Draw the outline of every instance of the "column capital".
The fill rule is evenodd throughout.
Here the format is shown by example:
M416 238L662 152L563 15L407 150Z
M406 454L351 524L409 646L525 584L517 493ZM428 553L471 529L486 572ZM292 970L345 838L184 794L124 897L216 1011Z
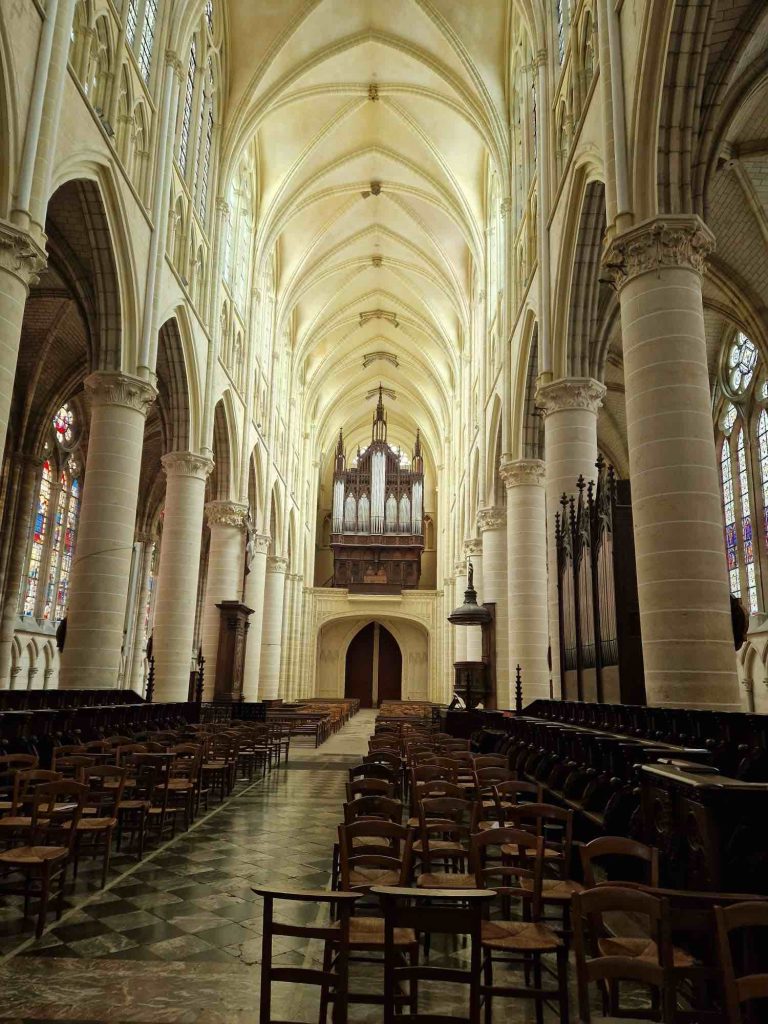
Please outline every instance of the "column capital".
M502 457L499 469L500 476L507 489L523 485L530 485L544 487L545 483L545 463L538 459L512 459L508 457Z
M482 556L482 538L469 538L464 541L463 549L465 556L470 557Z
M455 577L466 577L467 571L467 565L466 560L462 559L463 560L457 560L454 565L454 569Z
M611 276L615 288L619 290L632 279L644 273L657 272L666 267L679 267L695 271L702 276L705 271L707 258L715 248L715 237L698 215L669 214L644 221L611 240L604 251L602 259L603 266Z
M269 572L287 574L288 564L288 559L281 556L270 556L267 561L267 568Z
M165 61L167 66L171 67L180 81L183 79L184 73L184 65L181 59L177 53L171 49L167 49L165 52Z
M191 452L175 451L162 455L161 462L167 477L187 477L205 480L212 470L214 465L213 460L206 456Z
M536 394L536 406L542 410L545 417L557 412L568 409L585 410L596 414L601 406L607 389L603 384L592 378L569 378L556 380L539 388Z
M47 255L29 234L5 222L0 222L0 269L14 275L28 288L36 283L40 274L47 266Z
M104 405L117 405L131 409L145 416L149 406L157 396L157 389L145 380L117 371L97 371L86 377L84 382L87 394L93 406Z
M250 539L253 545L254 553L264 554L268 554L271 541L271 537L268 535L253 533Z
M208 522L211 527L220 525L244 530L249 506L226 500L215 500L207 503L205 507L205 511Z
M507 516L506 509L502 507L487 507L489 508L480 509L477 514L477 523L481 533L487 531L505 528Z

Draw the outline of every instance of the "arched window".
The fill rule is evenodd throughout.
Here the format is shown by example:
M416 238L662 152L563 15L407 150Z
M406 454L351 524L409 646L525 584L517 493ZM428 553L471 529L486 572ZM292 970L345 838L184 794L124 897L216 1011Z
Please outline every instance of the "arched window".
M149 81L151 72L153 51L156 31L158 10L158 0L129 0L126 12L126 41L136 54L140 71L145 82Z
M77 426L74 413L68 405L63 405L51 421L51 440L47 446L49 453L43 464L36 502L35 517L27 561L26 584L24 591L21 612L25 616L54 621L60 621L66 614L69 582L79 517L82 484L80 467L81 462L77 448Z
M759 415L757 435L758 447L759 472L762 492L763 510L763 529L766 543L768 547L768 413L764 408Z
M737 457L739 477L739 487L741 502L741 534L743 558L750 610L757 611L757 597L752 528L752 519L744 435L744 430L739 430L737 438Z
M568 27L569 5L567 0L554 0L555 8L555 18L558 49L559 63L562 64L564 59Z
M191 45L188 64L181 123L179 145L179 163L182 173L186 173L191 128L197 63L197 53L196 42L193 38Z

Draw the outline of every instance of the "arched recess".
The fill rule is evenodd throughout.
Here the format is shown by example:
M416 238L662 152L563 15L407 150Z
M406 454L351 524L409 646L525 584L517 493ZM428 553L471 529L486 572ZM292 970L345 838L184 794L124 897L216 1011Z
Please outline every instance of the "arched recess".
M265 511L263 497L265 488L264 487L262 462L260 446L256 445L253 450L249 462L248 491L248 502L253 522L261 531L264 521Z
M536 407L536 392L539 367L538 340L538 324L534 322L531 334L527 364L521 428L522 442L521 450L523 459L544 459L544 431L543 418Z
M206 500L230 500L233 477L232 454L234 449L229 420L225 407L224 399L220 399L215 406L214 415L212 448L213 452L214 469L208 478Z
M291 508L288 519L287 551L286 553L289 560L289 571L294 573L298 572L300 565L301 553L298 541L298 534L297 517L296 508Z
M496 394L493 399L487 438L486 487L486 503L495 507L506 505L506 492L499 471L502 452L502 405L500 397Z
M3 19L0 17L0 217L5 219L9 218L11 201L10 190L10 177L11 169L17 167L16 151L18 143L17 136L16 102L15 91L15 77L12 71L13 67L12 50Z
M579 215L578 228L572 266L568 318L566 361L567 375L574 377L597 377L599 372L595 342L606 310L612 299L612 292L607 282L601 279L601 266L602 244L606 228L605 189L602 182L592 180L586 185Z
M271 555L278 556L283 554L284 542L283 526L284 522L281 490L277 480L273 485L270 498L269 517L269 534L271 538L270 551Z

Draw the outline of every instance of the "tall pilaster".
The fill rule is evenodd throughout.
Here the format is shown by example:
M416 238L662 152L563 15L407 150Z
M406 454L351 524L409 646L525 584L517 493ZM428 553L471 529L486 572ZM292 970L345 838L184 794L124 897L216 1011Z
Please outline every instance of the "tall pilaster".
M649 703L729 709L740 707L724 547L722 509L713 432L702 297L702 276L715 239L697 216L671 215L645 222L613 239L603 259L612 276L620 298L625 373L627 425L638 589L647 699Z
M467 588L467 564L465 560L460 560L454 564L454 608L463 605L465 592ZM455 662L467 661L467 627L455 625L452 629L454 637Z
M245 701L256 701L259 696L259 675L263 626L267 556L271 540L268 535L254 534L250 540L251 550L249 554L249 571L245 577L244 596L244 603L254 610L249 620L250 624L247 639L244 666L243 696Z
M212 459L192 452L171 452L161 459L166 478L166 489L153 630L153 653L155 660L155 698L159 701L183 701L187 699L193 649L206 479L213 467Z
M483 594L483 557L482 540L478 538L464 540L464 553L467 560L471 560L474 575L473 582L478 595L478 603L482 603L484 599ZM465 627L468 661L482 661L482 630L480 626Z
M605 386L592 378L563 378L546 385L538 390L536 401L544 414L545 440L546 534L548 558L548 588L550 641L555 691L559 695L560 660L558 622L557 559L555 540L555 514L561 511L560 500L563 493L574 495L578 478L581 474L587 481L596 477L595 463L597 458L597 425L599 410L606 392Z
M495 603L496 663L496 706L501 709L511 708L509 661L509 632L507 602L507 569L506 510L500 506L478 510L477 521L482 537L483 561L483 603Z
M29 455L17 454L13 458L19 469L19 490L8 561L5 593L0 624L0 689L10 689L10 675L14 634L19 612L19 603L23 586L23 578L29 533L33 510L40 460ZM37 585L44 586L46 581L40 580Z
M269 556L267 563L264 598L264 612L262 634L259 693L260 699L275 700L279 694L280 669L282 648L284 600L288 559L278 556Z
M514 679L515 668L519 663L522 674L524 700L526 704L535 699L549 697L549 671L547 658L549 639L547 605L547 550L545 484L545 464L537 459L520 460L502 459L500 474L507 490L507 567L510 680Z
M117 371L99 371L86 378L85 385L91 407L86 470L76 548L71 571L66 643L62 653L59 683L60 689L79 688L100 689L116 687L119 672L133 545L138 489L146 413L157 392L145 381Z
M30 286L36 282L38 276L47 263L45 254L29 235L6 223L0 221L0 443L4 448L7 431L25 306Z
M248 509L246 505L224 500L208 502L205 509L210 529L210 542L208 560L208 570L202 620L201 637L203 654L206 660L205 671L206 698L213 694L216 675L216 667L220 627L220 611L216 605L226 600L240 600L242 596L245 546L244 542L246 519Z

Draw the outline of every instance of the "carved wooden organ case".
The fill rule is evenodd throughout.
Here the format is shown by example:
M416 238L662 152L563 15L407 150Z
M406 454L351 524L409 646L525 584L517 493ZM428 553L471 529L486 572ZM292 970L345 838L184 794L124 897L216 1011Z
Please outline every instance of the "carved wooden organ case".
M396 592L417 587L419 581L424 540L423 513L424 475L419 432L417 432L411 462L404 465L401 454L387 443L387 422L381 386L373 422L371 444L362 452L358 449L356 462L348 468L341 430L338 439L333 479L332 546L334 557L333 586L356 592Z

